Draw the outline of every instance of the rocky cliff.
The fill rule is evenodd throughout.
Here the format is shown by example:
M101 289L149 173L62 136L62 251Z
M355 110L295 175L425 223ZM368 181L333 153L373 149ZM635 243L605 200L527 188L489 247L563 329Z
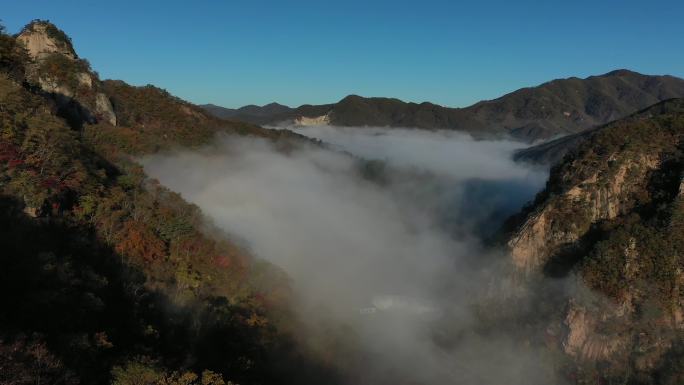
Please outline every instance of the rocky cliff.
M513 220L514 224L506 245L516 269L529 279L535 276L572 279L574 286L557 305L558 315L549 321L555 330L562 330L557 336L558 348L579 365L588 365L603 378L638 382L638 378L651 378L663 368L666 361L680 359L684 318L682 284L684 280L684 210L683 184L684 166L684 100L676 99L661 103L630 117L601 127L587 134L552 171L546 187L523 213Z
M52 54L57 53L75 61L78 58L70 39L65 33L52 24L48 22L36 20L24 27L17 37L18 41L24 44L30 56L37 60L43 59Z
M673 116L679 118L679 108L682 103L680 99L663 103L626 119L609 124L587 135L580 146L562 163L553 169L545 190L538 197L533 207L529 208L525 219L507 243L516 266L522 269L537 270L565 248L571 248L599 222L612 220L630 213L635 209L651 201L655 193L652 186L654 173L663 172L662 167L673 167L664 160L676 155L682 134L681 127L674 127L668 119Z
M63 115L73 122L81 120L92 123L103 121L115 126L117 122L116 115L108 96L102 92L100 81L96 73L90 69L88 62L78 57L69 38L65 33L49 22L37 20L27 25L16 37L17 41L25 46L26 50L33 61L27 66L29 78L45 92L53 95Z

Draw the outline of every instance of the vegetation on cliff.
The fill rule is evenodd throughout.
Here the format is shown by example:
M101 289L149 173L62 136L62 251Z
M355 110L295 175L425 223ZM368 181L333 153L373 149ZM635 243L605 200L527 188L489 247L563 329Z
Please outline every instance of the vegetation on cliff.
M553 168L546 187L523 213L510 221L514 224L509 244L515 262L529 273L543 272L553 278L576 277L578 285L589 290L572 290L560 296L556 292L555 328L566 328L566 332L557 334L559 347L574 361L569 370L577 380L588 381L593 377L636 384L675 383L680 379L683 318L684 214L682 178L684 174L684 99L673 99L658 104L627 118L604 126L585 134L575 149ZM565 318L561 326L557 320Z

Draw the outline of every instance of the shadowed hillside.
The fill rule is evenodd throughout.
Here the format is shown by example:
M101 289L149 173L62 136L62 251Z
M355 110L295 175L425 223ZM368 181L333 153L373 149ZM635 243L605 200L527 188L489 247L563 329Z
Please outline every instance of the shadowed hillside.
M207 223L199 209L147 177L132 156L206 144L219 132L266 137L285 146L291 140L300 141L300 137L285 131L269 131L253 125L220 120L154 86L134 87L119 81L101 81L86 61L77 56L67 35L49 22L33 21L16 36L0 33L0 231L1 262L0 331L0 382L8 384L60 383L117 384L225 384L229 380L241 383L279 383L281 374L290 379L300 376L291 368L312 368L301 376L325 374L292 349L290 338L277 332L276 323L289 318L286 308L289 292L286 276L275 267L254 258L228 236Z

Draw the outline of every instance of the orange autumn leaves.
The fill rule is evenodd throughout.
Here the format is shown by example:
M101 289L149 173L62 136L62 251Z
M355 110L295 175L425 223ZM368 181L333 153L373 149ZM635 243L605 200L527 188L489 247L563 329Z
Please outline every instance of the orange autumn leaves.
M166 246L163 241L159 239L147 225L139 221L133 220L125 221L122 231L122 240L115 246L116 251L132 259L148 262L153 262L159 260L165 256L166 252Z

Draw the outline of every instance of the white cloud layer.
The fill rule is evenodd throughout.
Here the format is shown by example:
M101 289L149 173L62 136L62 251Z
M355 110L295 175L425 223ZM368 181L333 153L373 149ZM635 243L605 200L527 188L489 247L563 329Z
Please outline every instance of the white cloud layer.
M513 163L509 156L520 144L503 141L478 141L453 133L398 129L309 127L296 130L301 134L321 140L352 155L308 145L283 152L266 140L240 137L218 137L215 144L200 151L169 154L142 159L146 172L200 207L219 227L244 240L255 255L279 265L291 276L300 301L297 311L308 324L305 337L311 344L328 350L325 340L346 339L356 355L340 365L350 372L350 383L505 384L549 383L550 369L539 356L516 345L512 338L502 335L484 337L472 332L474 318L469 306L474 296L485 286L473 265L485 256L478 237L492 232L506 215L517 209L542 187L546 174ZM382 183L367 180L356 157L384 161L385 166L380 168ZM440 343L440 335L458 336L456 343ZM328 335L345 329L345 335Z

